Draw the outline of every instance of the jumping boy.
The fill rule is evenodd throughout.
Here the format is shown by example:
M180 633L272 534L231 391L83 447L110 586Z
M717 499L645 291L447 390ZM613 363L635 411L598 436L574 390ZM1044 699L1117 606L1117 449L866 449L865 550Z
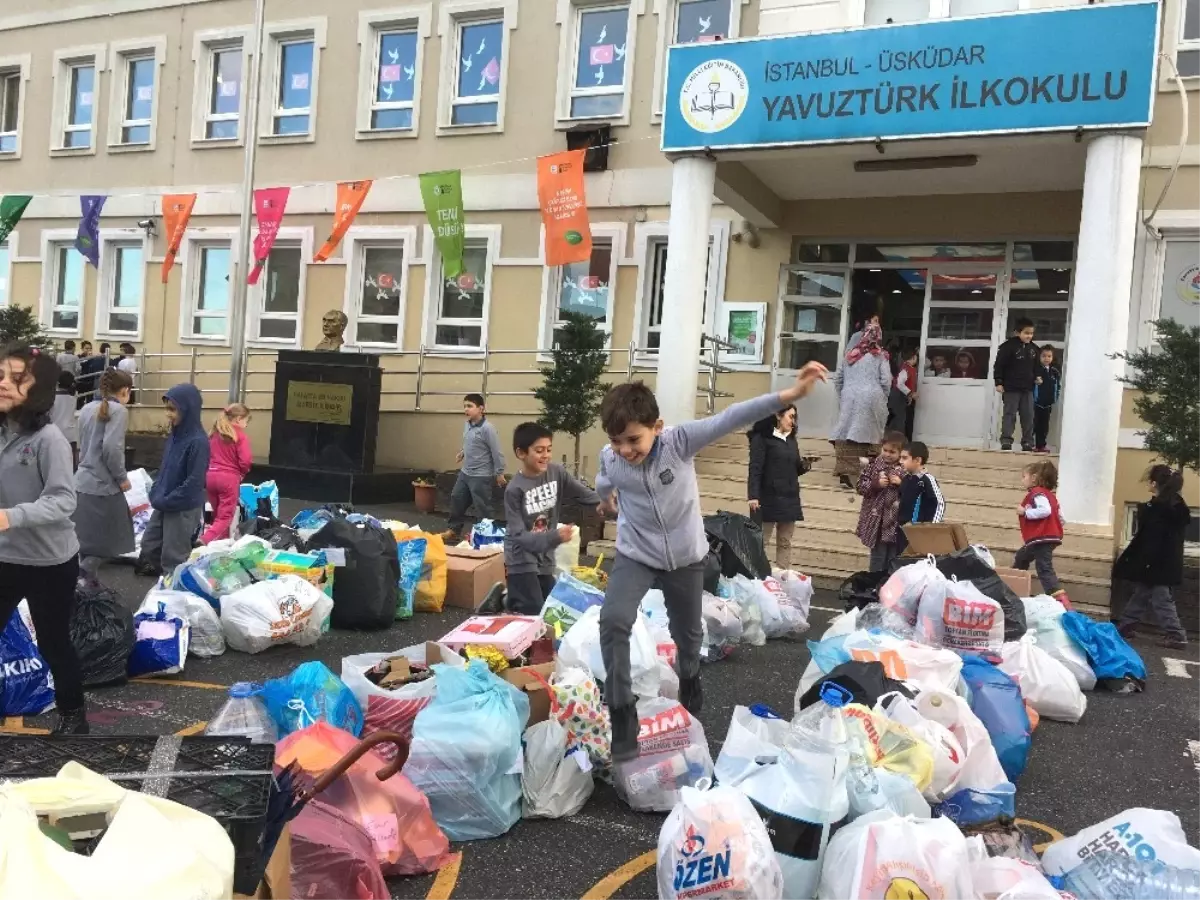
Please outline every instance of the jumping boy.
M504 486L504 455L495 428L487 421L484 397L473 392L464 397L463 406L465 419L462 448L455 458L461 467L452 492L448 531L442 536L448 545L461 541L467 511L473 504L479 519L493 519L492 508L493 484Z
M504 546L507 581L508 609L517 614L537 615L555 583L555 549L572 538L574 526L559 523L561 505L564 500L573 500L585 506L598 506L601 498L592 490L568 473L564 467L551 461L553 432L537 422L527 422L517 426L513 435L514 451L522 467L509 481L504 495L507 531Z
M909 441L900 454L900 463L906 474L900 484L898 520L899 525L895 542L895 555L900 555L907 548L908 540L903 530L903 525L919 523L939 523L944 519L945 501L935 478L926 468L930 451L924 442Z
M1013 336L998 347L993 372L996 391L1003 395L1003 409L1001 435L1001 450L1012 450L1015 421L1019 413L1021 428L1021 447L1027 452L1034 448L1034 406L1035 370L1038 364L1039 348L1032 343L1035 329L1031 319L1022 317L1016 321Z
M1041 348L1038 366L1035 371L1035 385L1033 391L1034 413L1034 446L1035 452L1043 453L1048 452L1048 436L1051 414L1060 394L1061 376L1060 370L1054 365L1055 357L1055 349L1050 345L1046 345Z
M715 416L665 429L654 394L643 382L622 383L608 392L601 407L601 422L611 442L601 452L597 489L605 514L618 516L617 554L600 614L600 643L606 673L605 696L612 718L612 752L615 762L629 761L638 755L638 720L631 680L629 641L641 600L653 586L664 592L671 636L676 643L681 705L695 715L703 705L698 661L702 637L703 559L709 550L701 515L694 456L706 445L732 432L741 431L807 395L816 382L826 380L827 372L822 364L811 361L800 371L792 388L733 405Z

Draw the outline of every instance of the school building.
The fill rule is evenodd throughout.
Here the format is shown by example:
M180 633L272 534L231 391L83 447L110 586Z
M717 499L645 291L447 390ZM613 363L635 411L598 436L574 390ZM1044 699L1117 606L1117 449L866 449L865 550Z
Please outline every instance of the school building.
M33 194L33 201L0 250L0 303L31 305L55 340L132 341L143 368L135 429L158 428L155 395L175 381L195 380L215 413L229 395L231 321L247 141L256 142L255 187L291 187L280 235L246 306L247 367L238 389L252 408L255 456L267 456L275 353L317 345L326 311L346 313L348 348L381 354L384 371L376 466L423 471L453 468L463 392L483 391L501 435L539 411L533 396L562 311L590 314L610 337L612 381L639 377L656 385L668 424L780 386L811 358L837 368L856 318L877 309L886 338L917 350L922 371L915 435L931 444L950 512L1004 561L1019 544L1015 515L1023 455L998 451L999 402L989 375L996 351L1021 316L1036 322L1036 342L1053 346L1065 376L1049 439L1061 469L1060 499L1070 524L1057 564L1072 593L1104 594L1113 552L1128 539L1149 462L1114 352L1151 345L1156 317L1200 324L1200 4L1195 0L1085 4L1060 0L433 0L429 2L268 0L257 40L253 0L30 0L0 9L0 194ZM824 386L799 411L805 449L823 460L803 482L806 523L797 534L796 565L831 578L862 568L866 554L853 536L858 498L838 488L827 466L837 396ZM586 189L594 242L590 264L545 267L534 158L570 147L588 147ZM424 213L417 174L462 169L467 276L447 280ZM705 509L744 507L745 441L733 436L701 457ZM331 225L337 181L374 179L361 213L330 260L312 262ZM164 194L199 195L175 264L162 283ZM104 195L98 269L73 250L82 195ZM259 71L258 118L247 122L248 79ZM583 441L591 467L604 437L596 428ZM1193 472L1186 493L1200 507Z

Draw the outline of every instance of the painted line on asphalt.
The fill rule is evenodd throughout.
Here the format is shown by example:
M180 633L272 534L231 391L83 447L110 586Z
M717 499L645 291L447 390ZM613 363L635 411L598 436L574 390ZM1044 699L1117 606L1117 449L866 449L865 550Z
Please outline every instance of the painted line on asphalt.
M1050 840L1038 843L1033 845L1033 849L1040 855L1052 844L1063 839L1064 835L1058 830L1048 825L1032 820L1018 818L1013 820L1018 827L1023 826L1027 829L1041 832L1050 837Z
M425 900L449 900L455 888L461 867L463 855L461 851L452 855L448 862L439 869L432 885Z
M615 892L648 869L654 867L657 861L657 850L650 850L617 868L594 884L587 892L582 895L582 900L609 900Z
M24 723L24 717L5 717L0 725L0 733L12 734L44 735L50 733L50 729L26 727Z
M137 684L164 685L200 689L228 691L230 685L225 685L213 683L155 677L131 678L128 683Z
M179 730L175 732L175 736L183 737L201 734L204 730L208 723L207 721L200 721Z
M1171 658L1163 657L1162 661L1168 676L1183 678L1190 678L1191 676L1187 666L1196 666L1200 667L1200 662L1189 660L1182 660Z

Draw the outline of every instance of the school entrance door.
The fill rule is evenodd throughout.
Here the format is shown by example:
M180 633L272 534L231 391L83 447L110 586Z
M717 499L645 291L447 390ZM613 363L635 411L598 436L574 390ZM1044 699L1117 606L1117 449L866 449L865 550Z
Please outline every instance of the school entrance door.
M1001 407L993 386L992 368L999 345L1007 338L1018 318L1034 320L1037 344L1054 346L1060 367L1066 339L1074 249L1071 241L1021 241L971 244L798 243L793 252L795 263L783 268L776 317L776 343L773 370L775 387L783 387L808 360L819 360L833 372L843 362L848 339L866 317L878 313L886 345L902 356L917 352L918 388L913 437L939 446L997 448ZM837 395L831 386L822 385L805 404L797 423L800 436L826 437L837 419ZM1052 423L1051 442L1055 439L1057 423Z

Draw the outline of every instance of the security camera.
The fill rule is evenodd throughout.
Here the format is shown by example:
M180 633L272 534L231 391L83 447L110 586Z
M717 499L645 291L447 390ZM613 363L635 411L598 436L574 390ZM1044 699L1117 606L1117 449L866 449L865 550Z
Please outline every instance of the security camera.
M143 230L148 237L154 236L156 232L155 220L151 218L147 218L138 221L136 226Z

